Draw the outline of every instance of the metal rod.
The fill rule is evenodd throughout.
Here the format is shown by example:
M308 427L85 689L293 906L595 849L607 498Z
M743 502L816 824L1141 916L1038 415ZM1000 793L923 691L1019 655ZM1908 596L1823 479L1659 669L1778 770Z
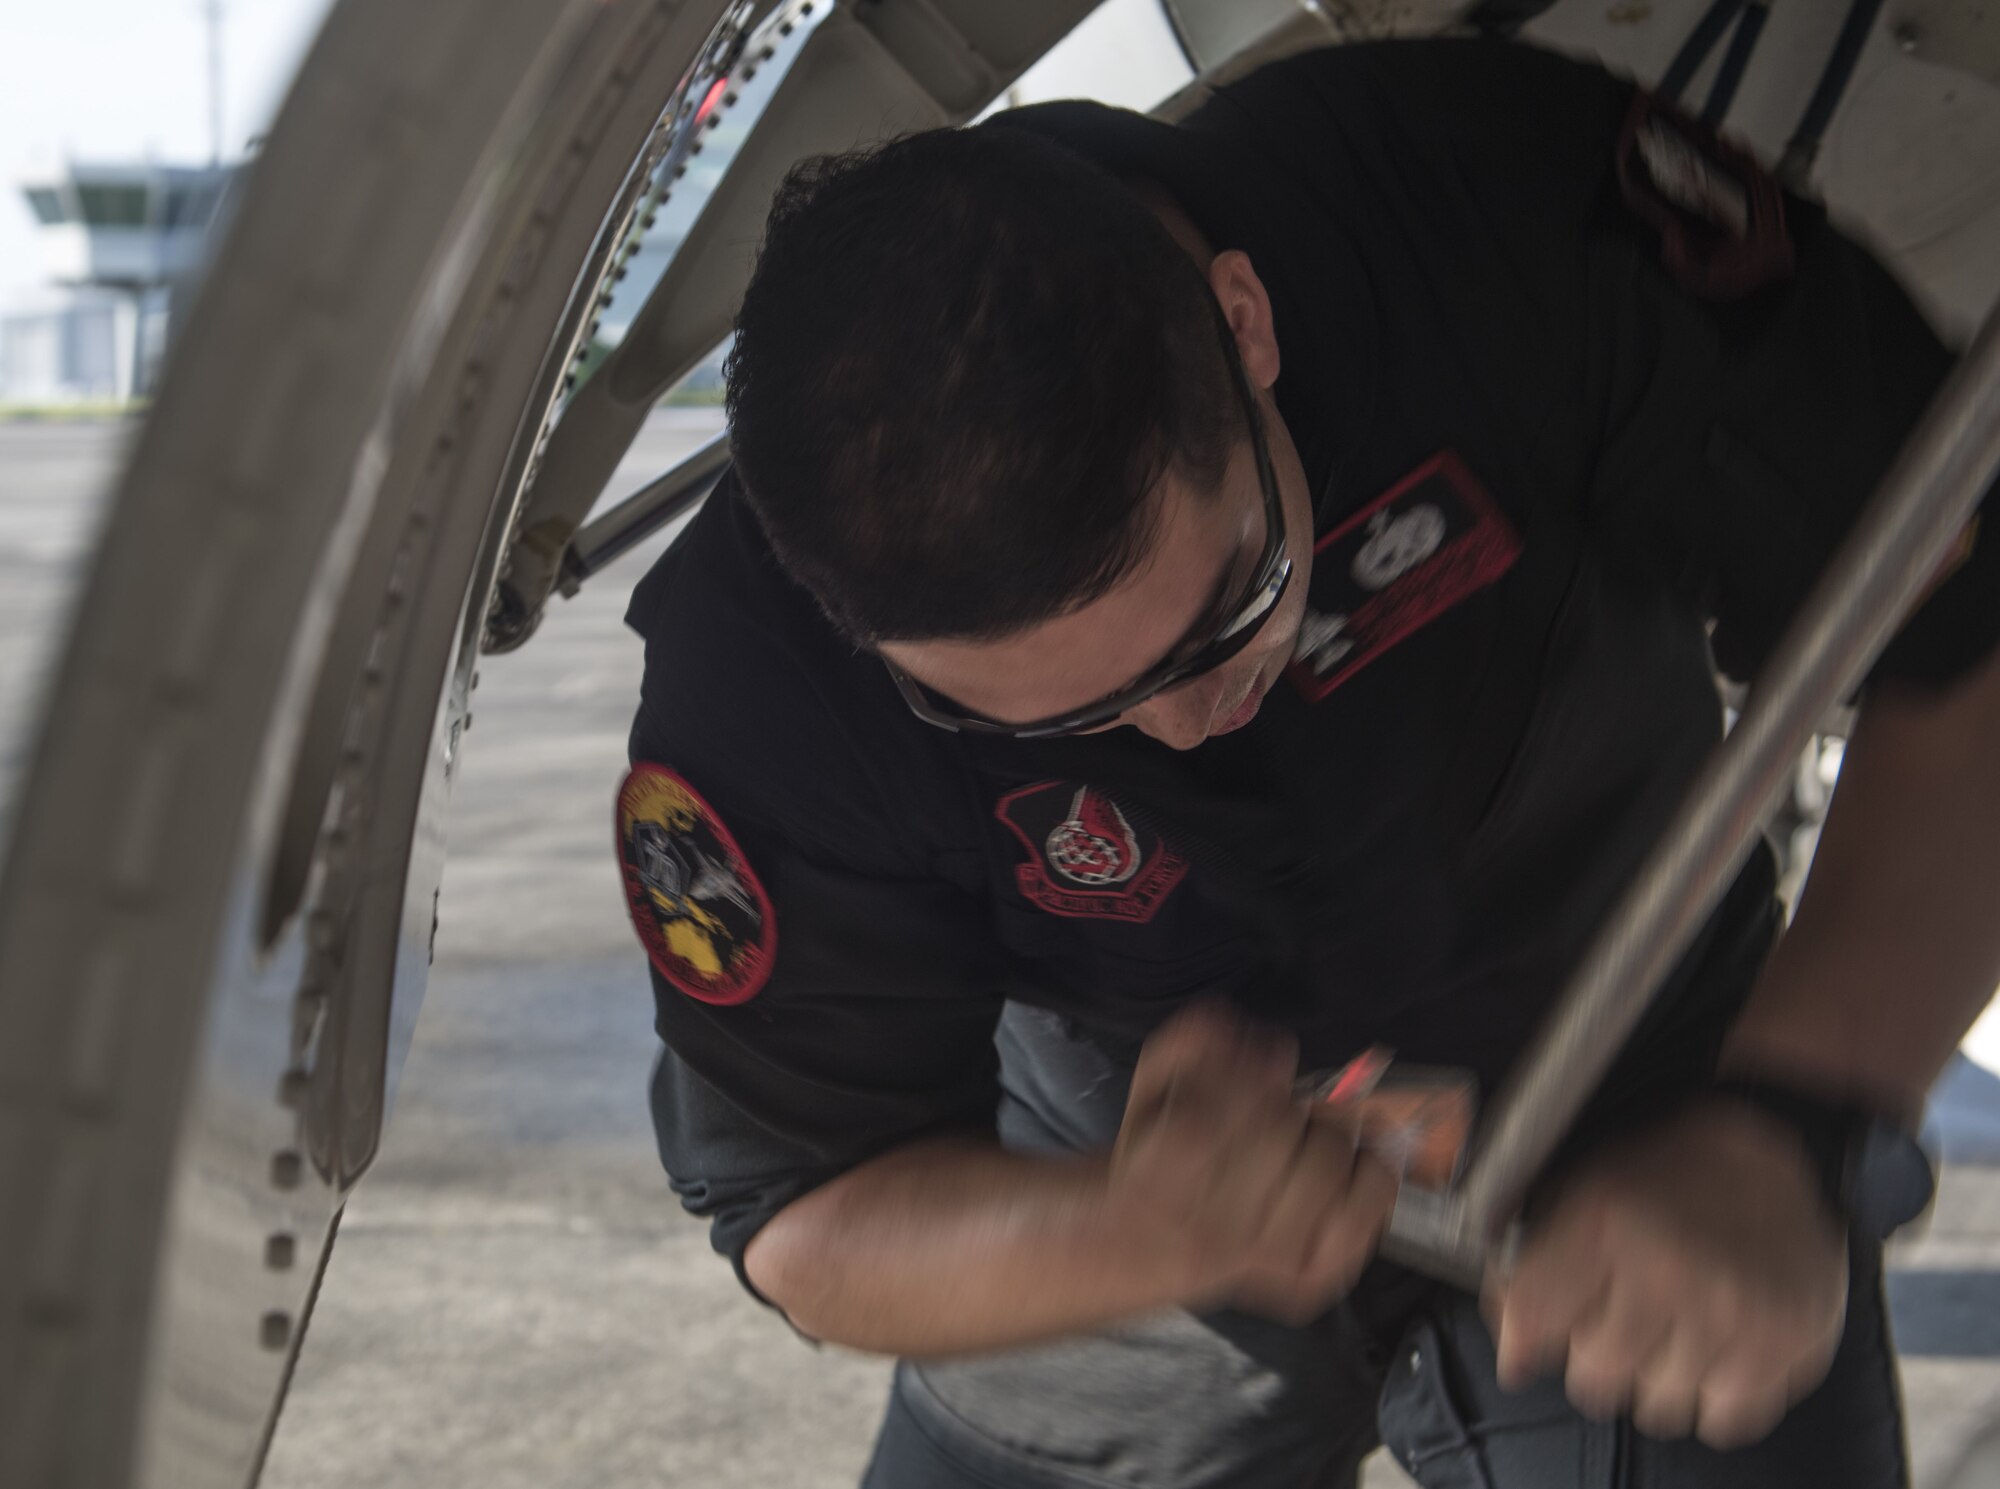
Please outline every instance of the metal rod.
M1583 957L1549 1019L1495 1103L1489 1124L1460 1187L1451 1195L1399 1206L1390 1228L1397 1258L1444 1277L1461 1277L1516 1207L1743 863L1799 753L1827 710L1857 686L1933 577L2000 466L2000 309L1994 310L1768 661L1736 726L1693 783L1686 800Z
M565 596L575 596L582 583L705 499L730 463L730 439L726 429L658 478L576 531L561 558L559 587Z

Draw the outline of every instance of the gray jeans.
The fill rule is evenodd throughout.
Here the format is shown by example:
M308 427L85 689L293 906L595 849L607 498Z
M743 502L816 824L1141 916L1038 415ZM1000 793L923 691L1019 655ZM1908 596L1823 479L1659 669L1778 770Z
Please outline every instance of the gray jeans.
M1385 1353L1343 1308L1278 1350L1241 1337L1241 1324L1172 1314L1115 1332L974 1361L900 1366L864 1489L1353 1489L1361 1460L1380 1440L1425 1489L1900 1489L1908 1483L1899 1397L1880 1286L1879 1256L1857 1248L1847 1331L1829 1378L1760 1445L1731 1453L1645 1438L1624 1422L1593 1423L1571 1409L1556 1379L1511 1396L1494 1384L1492 1344L1472 1298L1442 1290L1425 1301Z
M1907 1483L1901 1407L1883 1297L1879 1248L1854 1248L1846 1332L1829 1378L1758 1447L1723 1455L1691 1442L1655 1443L1623 1422L1593 1423L1571 1409L1557 1379L1511 1395L1496 1387L1492 1343L1473 1298L1383 1265L1372 1268L1349 1300L1301 1330L1242 1315L1170 1312L1093 1335L973 1359L901 1364L863 1489L1352 1489L1363 1457L1381 1442L1425 1489L1738 1489L1796 1485L1820 1489L1899 1489ZM1012 1099L1001 1130L1021 1148L1088 1148L1109 1142L1124 1104L1124 1079L1097 1051L1069 1042L1049 1015L1011 1009L999 1039Z

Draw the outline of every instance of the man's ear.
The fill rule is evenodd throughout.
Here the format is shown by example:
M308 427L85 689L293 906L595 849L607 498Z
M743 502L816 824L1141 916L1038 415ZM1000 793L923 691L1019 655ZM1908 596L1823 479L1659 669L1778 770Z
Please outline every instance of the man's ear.
M1231 248L1217 254L1208 266L1207 277L1233 335L1248 379L1258 391L1268 390L1277 380L1281 365L1268 293L1245 252Z

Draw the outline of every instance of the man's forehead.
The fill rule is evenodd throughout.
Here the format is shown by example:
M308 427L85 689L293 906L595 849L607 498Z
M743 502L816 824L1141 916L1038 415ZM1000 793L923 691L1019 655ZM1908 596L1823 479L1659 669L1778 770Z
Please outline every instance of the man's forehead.
M955 640L885 643L881 651L920 681L971 710L1003 722L1028 722L1085 707L1130 684L1174 652L1215 608L1215 594L1234 571L1244 538L1248 506L1233 490L1239 476L1234 461L1222 492L1198 494L1176 474L1163 478L1156 491L1159 510L1150 544L1134 568L1105 594L1075 610L1004 638L979 642Z

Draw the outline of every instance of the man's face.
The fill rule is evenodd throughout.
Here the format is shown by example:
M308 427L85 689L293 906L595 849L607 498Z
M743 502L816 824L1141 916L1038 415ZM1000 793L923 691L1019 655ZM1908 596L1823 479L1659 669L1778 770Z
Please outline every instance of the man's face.
M1265 543L1266 509L1248 436L1239 441L1217 491L1200 494L1172 473L1151 493L1160 510L1151 545L1139 565L1110 591L1079 609L996 641L947 640L885 643L881 652L925 686L980 716L1003 722L1032 722L1082 708L1131 684L1192 638L1213 630L1248 589ZM1276 608L1245 650L1218 667L1147 699L1104 728L1132 727L1178 750L1245 725L1292 655L1306 602L1312 543L1311 509L1297 452L1265 391L1257 393L1281 495L1293 576Z

